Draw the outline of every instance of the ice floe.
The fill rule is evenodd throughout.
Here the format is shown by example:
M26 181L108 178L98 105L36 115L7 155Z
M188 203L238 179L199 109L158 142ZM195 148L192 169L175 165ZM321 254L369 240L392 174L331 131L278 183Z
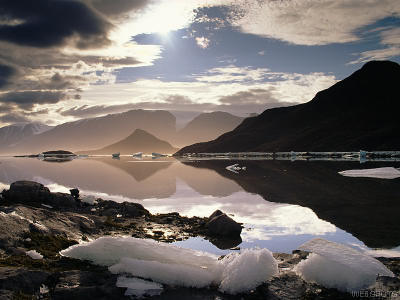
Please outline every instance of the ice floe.
M118 274L127 274L152 280L158 283L179 286L200 288L215 285L219 286L220 290L232 294L248 291L256 287L278 273L278 266L270 251L266 249L247 249L239 253L232 253L219 260L217 256L210 253L181 248L170 244L155 242L157 241L128 237L103 237L91 242L77 245L61 251L61 255L84 260L89 260L96 264L108 266L111 272Z
M313 281L326 287L331 288L336 288L342 291L351 291L366 288L374 283L378 275L391 276L393 278L394 274L384 266L381 262L370 256L347 246L322 239L313 239L300 246L299 249L306 251L312 252L307 259L300 262L294 269L297 274L307 281Z
M339 172L340 175L351 177L366 177L375 178L388 179L392 179L399 178L400 176L400 170L392 167L381 167L383 168L362 169L347 170Z

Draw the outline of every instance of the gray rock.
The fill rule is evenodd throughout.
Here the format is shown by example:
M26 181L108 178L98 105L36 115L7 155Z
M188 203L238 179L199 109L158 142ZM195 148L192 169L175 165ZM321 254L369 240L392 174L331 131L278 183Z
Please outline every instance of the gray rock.
M208 232L210 235L221 236L240 236L242 230L242 226L224 213L221 214L216 211L210 216L217 215L212 218L210 218L206 225Z

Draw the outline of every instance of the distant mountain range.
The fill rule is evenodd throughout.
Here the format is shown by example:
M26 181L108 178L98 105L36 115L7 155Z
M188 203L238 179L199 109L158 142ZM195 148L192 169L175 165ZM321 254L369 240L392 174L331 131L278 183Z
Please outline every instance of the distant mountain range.
M160 139L181 147L197 142L207 141L217 137L224 132L232 130L241 122L242 118L221 112L200 114L192 121L187 124L182 130L176 131L176 117L168 111L132 110L127 112L65 123L54 127L38 124L13 125L0 128L0 154L27 154L43 152L49 149L64 149L72 151L82 151L99 149L122 140L131 134L136 129L141 129L155 136Z
M357 151L361 149L370 150L400 150L399 134L400 130L399 114L400 102L399 95L400 65L394 62L386 61L373 61L367 63L360 69L347 78L320 92L308 103L287 107L283 107L265 110L260 116L245 119L236 129L222 135L213 141L191 145L180 150L177 154L207 152L279 151Z
M165 141L161 140L145 131L140 129L136 129L132 134L122 140L98 150L83 151L84 154L106 155L119 152L123 155L126 154L132 154L138 152L150 153L155 152L166 154L170 154L175 152L179 149L173 147L172 145Z
M53 127L38 123L20 123L0 128L0 152L4 152L8 151L11 147L15 147L20 142L24 139L34 136L38 135L51 129Z
M184 127L184 128L177 132L176 138L173 141L175 145L179 146L183 146L192 144L198 142L208 141L212 140L216 138L222 134L232 130L238 126L245 118L240 117L224 112L216 111L218 112L204 113L197 116Z

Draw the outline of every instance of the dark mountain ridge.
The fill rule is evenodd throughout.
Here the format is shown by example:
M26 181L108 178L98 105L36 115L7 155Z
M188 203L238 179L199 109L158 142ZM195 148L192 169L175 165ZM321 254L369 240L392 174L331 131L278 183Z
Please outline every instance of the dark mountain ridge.
M132 134L125 138L115 143L98 150L92 150L80 152L87 154L110 154L118 152L124 155L139 152L149 153L156 152L169 154L170 153L174 153L177 149L172 146L167 142L159 139L153 135L145 131L140 129L136 129Z
M205 152L274 151L357 151L361 149L370 150L400 150L400 140L398 134L400 127L398 112L400 107L398 83L400 82L400 65L394 62L386 61L371 61L345 79L325 90L318 92L310 102L294 106L269 109L265 111L259 116L245 119L236 129L222 135L213 141L191 145L180 150L177 154Z

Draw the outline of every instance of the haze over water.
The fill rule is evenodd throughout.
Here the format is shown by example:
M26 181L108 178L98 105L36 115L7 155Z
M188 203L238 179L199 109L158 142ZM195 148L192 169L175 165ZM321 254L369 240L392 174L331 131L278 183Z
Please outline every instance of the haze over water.
M341 170L394 165L399 167L399 163L369 163L361 165L357 162L253 161L239 161L240 166L246 166L247 170L236 174L224 169L235 161L181 161L171 158L137 160L131 157L122 157L119 161L106 156L97 158L77 159L63 163L53 163L30 158L0 158L0 188L6 188L13 182L19 180L32 180L45 184L52 192L69 192L69 188L78 187L83 195L90 195L119 202L128 201L141 203L152 213L179 212L181 215L207 217L217 208L229 214L237 221L244 223L240 248L265 247L274 252L290 252L306 241L314 237L319 237L353 246L368 251L372 248L392 249L392 251L379 250L379 255L400 255L400 251L393 233L399 230L390 226L393 209L388 211L383 208L370 209L368 200L381 201L394 201L399 198L400 179L391 180L342 177L336 172ZM205 250L221 254L225 252L200 238L193 238L176 243L184 247ZM352 203L353 209L347 209L343 203ZM387 224L382 227L381 218Z

